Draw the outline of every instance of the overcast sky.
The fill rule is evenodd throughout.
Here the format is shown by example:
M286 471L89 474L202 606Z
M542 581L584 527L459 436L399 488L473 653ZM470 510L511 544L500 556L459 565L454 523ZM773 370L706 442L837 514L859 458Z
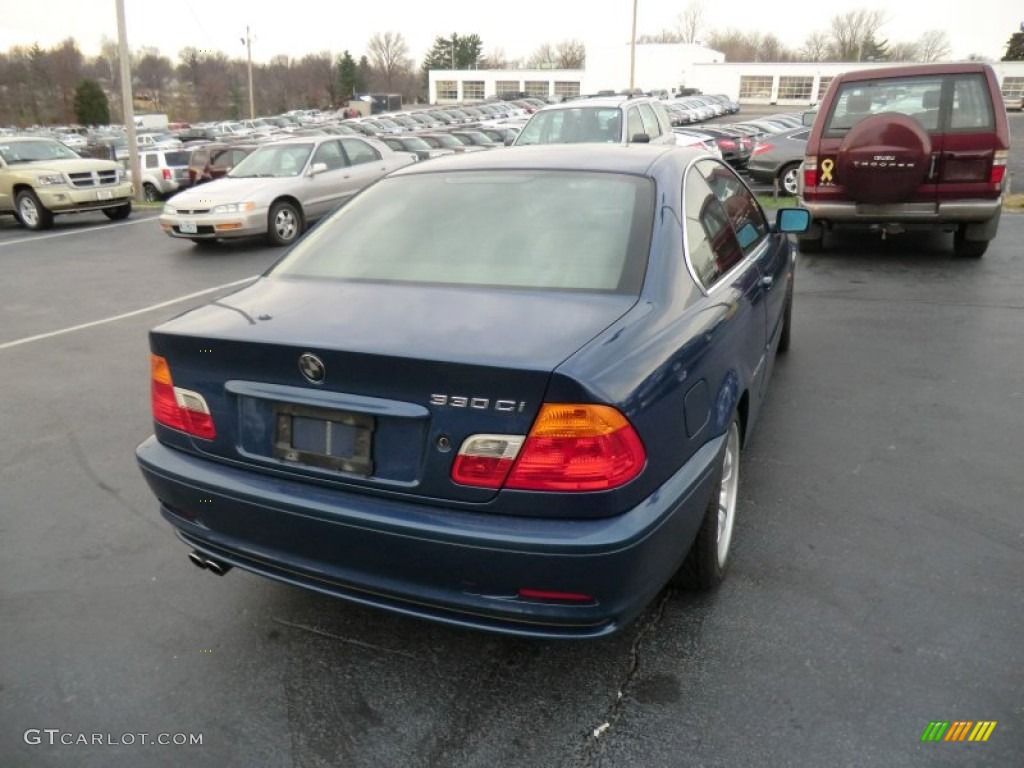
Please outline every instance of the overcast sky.
M500 47L508 58L526 57L540 44L574 38L604 42L629 41L632 0L306 0L125 0L129 42L133 48L152 45L177 63L177 52L187 46L224 51L227 55L245 57L241 38L248 23L253 34L253 60L264 61L279 53L295 57L326 50L338 54L347 49L357 58L364 53L368 39L376 32L402 32L418 65L438 35L479 33L486 52ZM957 59L975 53L999 60L1010 36L1024 21L1024 3L1019 0L912 0L901 2L862 0L704 0L706 28L722 30L729 27L775 34L785 43L797 49L811 31L826 28L832 15L856 8L884 8L888 20L880 36L892 42L913 40L925 31L938 28L947 32ZM86 55L97 54L102 37L117 39L115 0L4 0L0 18L0 50L36 42L47 48L72 35ZM639 0L638 35L672 27L687 1Z

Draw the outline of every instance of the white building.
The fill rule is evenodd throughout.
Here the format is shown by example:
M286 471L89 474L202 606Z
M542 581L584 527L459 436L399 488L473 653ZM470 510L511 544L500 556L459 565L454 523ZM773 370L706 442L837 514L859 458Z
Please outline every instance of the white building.
M644 91L673 91L682 87L696 88L705 93L725 94L747 104L810 105L818 102L835 76L845 71L892 66L890 62L872 63L858 62L725 63L723 54L698 44L637 44L634 86ZM607 91L622 92L629 88L630 50L628 43L587 42L586 47L586 65L585 69L435 70L429 73L430 101L440 104L474 101L503 94L522 93L544 99L558 99ZM997 62L992 64L1005 95L1024 91L1024 62Z

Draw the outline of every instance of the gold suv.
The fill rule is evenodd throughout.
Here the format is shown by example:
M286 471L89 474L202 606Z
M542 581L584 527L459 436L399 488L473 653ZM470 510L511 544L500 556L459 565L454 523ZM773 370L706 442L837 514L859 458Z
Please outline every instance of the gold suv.
M125 219L131 214L133 189L120 165L113 161L82 158L57 140L41 137L0 137L0 214L13 213L28 230L41 230L51 228L55 214L76 213L101 210L111 220Z

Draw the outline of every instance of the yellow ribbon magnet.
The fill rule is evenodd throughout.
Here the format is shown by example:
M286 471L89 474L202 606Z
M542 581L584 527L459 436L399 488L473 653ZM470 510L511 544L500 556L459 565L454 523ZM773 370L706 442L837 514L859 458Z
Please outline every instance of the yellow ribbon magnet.
M832 171L834 167L834 161L831 159L825 159L821 165L821 183L832 183Z

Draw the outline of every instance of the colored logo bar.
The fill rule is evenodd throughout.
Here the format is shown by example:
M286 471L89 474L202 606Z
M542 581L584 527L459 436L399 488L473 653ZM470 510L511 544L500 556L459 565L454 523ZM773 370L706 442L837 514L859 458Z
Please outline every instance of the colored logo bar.
M921 737L922 742L952 741L961 742L965 741L976 742L983 742L988 741L998 721L931 721L926 728Z

